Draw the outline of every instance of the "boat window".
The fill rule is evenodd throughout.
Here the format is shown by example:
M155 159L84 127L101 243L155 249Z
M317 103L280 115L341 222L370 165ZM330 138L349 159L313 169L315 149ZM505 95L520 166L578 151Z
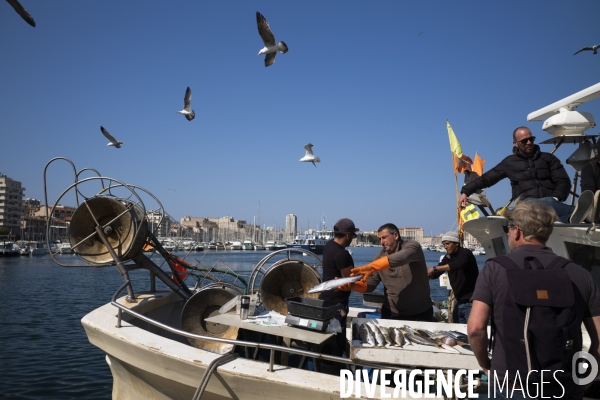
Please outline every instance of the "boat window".
M591 273L593 278L597 285L600 285L600 248L585 244L569 242L565 241L565 245L569 259L570 259L575 263L583 267Z

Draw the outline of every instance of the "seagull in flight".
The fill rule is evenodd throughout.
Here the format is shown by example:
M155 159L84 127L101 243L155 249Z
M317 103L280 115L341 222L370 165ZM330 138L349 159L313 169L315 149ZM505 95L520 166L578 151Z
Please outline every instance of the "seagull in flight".
M180 111L176 111L179 113L185 116L188 121L192 121L195 117L195 113L191 108L191 101L192 95L191 90L188 86L184 97L184 108Z
M593 51L593 54L597 54L599 47L600 49L600 44L598 45L585 47L581 49L575 53L573 54L575 55L583 51Z
M278 50L283 54L287 52L288 48L286 44L282 41L277 43L268 23L264 16L258 12L256 12L258 31L264 43L265 47L261 49L257 55L266 54L264 62L266 67L270 66L275 62L275 58Z
M19 0L6 0L15 10L27 23L33 27L37 26L36 25L34 20L31 16L23 7L18 1Z
M106 129L101 126L101 130L105 137L111 141L106 145L109 146L113 146L117 148L120 148L123 143L122 141L117 141Z
M309 143L304 146L304 148L306 152L305 156L300 159L299 162L312 162L315 167L316 167L315 161L316 162L320 162L320 158L319 157L315 157L312 150L313 144Z

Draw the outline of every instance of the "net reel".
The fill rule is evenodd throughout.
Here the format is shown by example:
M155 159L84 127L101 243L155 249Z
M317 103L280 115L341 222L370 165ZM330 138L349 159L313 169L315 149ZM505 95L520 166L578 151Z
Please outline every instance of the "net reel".
M318 256L309 251L301 249L284 249L272 253L262 259L252 271L249 284L253 293L259 293L259 302L266 311L274 310L283 315L287 315L287 306L286 299L292 297L303 297L318 298L318 294L307 294L308 290L321 283L321 275L318 268L322 263ZM305 255L314 259L316 264L311 264L306 260L291 257L294 255ZM269 266L267 264L270 260L284 256Z
M229 339L236 339L238 334L239 327L207 322L206 319L219 313L219 308L236 296L243 294L243 291L237 286L223 282L208 285L203 287L194 294L184 305L181 316L181 328L187 332L200 335ZM195 347L219 354L224 354L229 352L233 349L234 345L191 338L186 338L189 343Z
M111 254L111 249L122 262L135 258L142 250L148 236L148 225L141 207L128 200L111 197L98 196L84 201L76 210L72 216L69 237L71 247L78 257L89 264L98 266L114 264L115 260ZM98 227L103 232L106 241L99 237Z

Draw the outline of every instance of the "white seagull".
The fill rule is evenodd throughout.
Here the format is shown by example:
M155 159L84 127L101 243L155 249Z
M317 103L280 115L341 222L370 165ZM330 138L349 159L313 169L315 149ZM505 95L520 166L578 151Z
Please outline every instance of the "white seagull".
M101 130L105 137L111 141L106 145L109 146L113 146L117 148L120 148L123 143L122 141L117 141L106 129L101 126Z
M320 158L319 157L315 157L312 150L313 144L309 143L304 146L304 148L306 152L305 156L300 159L299 162L312 162L315 167L316 167L315 161L316 162L320 162Z
M6 0L15 10L27 23L33 27L37 26L36 25L34 20L31 16L18 1L19 0Z
M593 51L593 54L597 54L599 47L600 49L600 44L593 46L585 47L581 49L575 53L573 54L575 55L583 51Z
M195 112L191 109L191 101L192 95L191 90L188 86L184 97L184 107L181 111L177 111L177 113L179 113L185 116L188 121L189 121L193 120L195 116Z
M266 54L264 62L266 68L274 63L277 51L280 51L282 54L287 52L288 48L286 44L282 41L277 43L267 21L261 13L256 12L258 31L264 43L265 47L260 50L257 56L262 54Z

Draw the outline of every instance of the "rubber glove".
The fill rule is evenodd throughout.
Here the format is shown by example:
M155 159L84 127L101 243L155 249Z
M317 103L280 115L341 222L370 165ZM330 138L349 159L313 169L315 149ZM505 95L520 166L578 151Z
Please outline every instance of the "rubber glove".
M382 257L364 266L354 268L349 272L351 272L350 276L364 275L362 280L364 283L373 272L388 269L390 268L388 257L387 257Z
M337 289L340 291L356 291L362 293L366 292L367 288L367 284L361 280L358 281L353 283L349 283L338 287Z

